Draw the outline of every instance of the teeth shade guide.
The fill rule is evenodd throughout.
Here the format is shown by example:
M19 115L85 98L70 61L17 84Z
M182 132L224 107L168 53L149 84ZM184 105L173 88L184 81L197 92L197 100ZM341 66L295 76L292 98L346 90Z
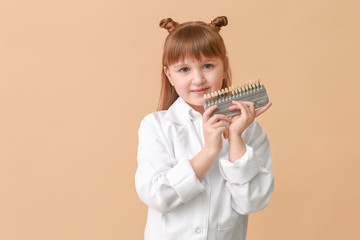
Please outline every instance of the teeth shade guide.
M210 107L214 105L218 105L218 106L211 115L218 114L222 114L231 117L240 114L240 110L230 111L228 108L233 105L231 101L251 101L255 103L255 109L266 105L269 101L264 85L260 85L260 79L255 79L231 86L227 88L212 92L204 95L205 102L204 107L205 110Z

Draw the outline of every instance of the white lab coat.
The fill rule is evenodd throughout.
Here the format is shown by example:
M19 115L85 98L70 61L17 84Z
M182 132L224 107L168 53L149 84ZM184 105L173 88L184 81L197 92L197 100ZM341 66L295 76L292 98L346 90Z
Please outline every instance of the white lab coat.
M139 130L138 161L138 167L135 178L136 188L139 197L148 207L148 215L145 232L145 240L188 240L197 239L220 240L244 240L246 237L248 214L263 209L268 203L273 192L274 177L272 172L270 148L266 134L259 124L255 121L244 131L243 138L246 145L246 153L234 163L229 161L228 140L223 139L223 148L201 182L198 180L189 161L203 148L204 140L202 129L202 115L191 108L180 96L168 110L151 113L142 120Z

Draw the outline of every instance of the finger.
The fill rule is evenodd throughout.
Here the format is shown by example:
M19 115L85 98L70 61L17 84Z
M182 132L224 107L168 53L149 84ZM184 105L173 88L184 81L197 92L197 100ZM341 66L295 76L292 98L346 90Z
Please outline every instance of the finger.
M203 117L203 122L207 122L210 118L211 113L217 108L217 105L216 105L209 107L205 112L204 110Z
M224 134L227 130L227 128L225 125L224 127L220 127L216 129L216 131L220 136L220 134Z
M234 110L241 110L241 107L239 106L247 107L240 102L237 103L229 107L229 110L233 111Z
M272 103L270 101L268 104L263 107L259 108L255 111L255 117L257 117L266 111L271 107Z
M236 116L240 116L242 112L241 111L240 107L237 106L237 105L233 105L228 108L230 111L234 111L237 110L238 112Z
M226 128L225 132L223 134L225 139L228 139L229 135L229 128Z
M221 121L214 123L212 126L215 128L224 127L225 126L226 127L225 123L222 121Z
M223 120L228 122L232 121L225 115L221 114L214 114L208 121L209 124L213 124L220 121L221 120Z
M235 105L232 106L237 106L238 108L239 109L240 109L242 115L249 115L250 113L250 111L248 107L247 108L247 104L246 106L243 101L235 101L231 102Z
M229 107L230 112L231 111L236 110L240 110L240 109L237 105L233 105Z
M255 107L255 103L251 101L239 101L242 103L248 106L249 107Z
M255 103L250 101L242 101L243 104L248 107L249 111L253 117L255 114Z

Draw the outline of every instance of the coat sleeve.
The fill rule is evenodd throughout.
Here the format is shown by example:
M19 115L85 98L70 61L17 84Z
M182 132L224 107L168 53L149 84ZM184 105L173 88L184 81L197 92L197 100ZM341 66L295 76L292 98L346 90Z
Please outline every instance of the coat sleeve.
M136 190L140 199L151 208L162 213L168 212L176 208L183 203L188 201L204 190L203 184L198 180L192 167L188 159L175 159L171 156L167 141L162 132L161 120L149 114L141 123L138 134L139 141L137 158L138 166L135 176L135 180Z
M219 166L221 174L226 181L226 185L232 196L232 206L239 214L247 214L258 211L266 207L270 200L274 186L274 176L272 172L272 168L270 146L265 132L255 120L246 130L243 135L243 137L246 147L246 152L241 158L232 163L227 159L219 159Z

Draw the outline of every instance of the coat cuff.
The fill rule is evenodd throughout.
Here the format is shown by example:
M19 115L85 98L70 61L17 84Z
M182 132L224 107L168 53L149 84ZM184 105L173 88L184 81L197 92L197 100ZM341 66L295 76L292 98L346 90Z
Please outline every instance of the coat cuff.
M167 172L167 177L170 185L178 195L183 202L185 202L189 200L204 190L204 186L198 179L192 167L190 162L186 159L184 159Z
M244 184L249 182L260 172L260 168L254 155L254 151L252 147L246 145L246 150L245 154L234 162L229 161L229 159L220 158L219 160L220 166L219 166L221 174L227 182L232 183Z

